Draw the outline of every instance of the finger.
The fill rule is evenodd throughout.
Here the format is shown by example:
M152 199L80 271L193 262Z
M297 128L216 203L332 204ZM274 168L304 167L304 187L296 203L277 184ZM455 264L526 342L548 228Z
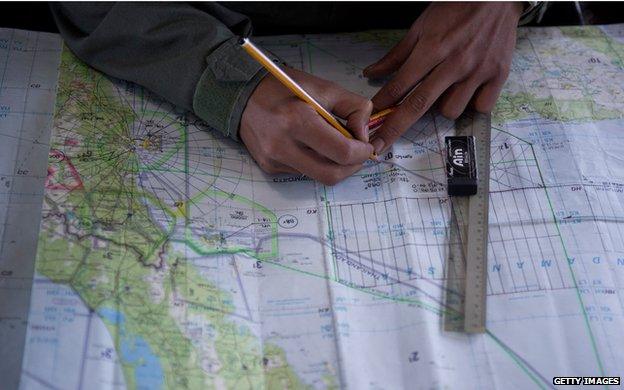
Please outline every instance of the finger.
M309 91L322 106L341 118L347 119L347 127L355 138L368 143L368 132L366 128L372 109L372 102L368 99L362 96L346 90L342 88L338 85L324 80L314 80L310 86ZM308 79L312 76L299 71L292 72L292 76L303 80Z
M497 100L505 81L505 77L497 77L489 81L484 84L479 88L474 97L473 102L474 109L479 112L483 113L487 113L491 112Z
M347 120L347 127L356 139L368 143L369 139L367 126L372 112L373 106L371 101L357 94L348 91L344 91L330 102L330 110L339 117Z
M376 79L383 77L395 71L403 64L410 54L419 36L414 32L411 31L406 34L404 38L379 60L375 63L370 65L363 70L364 77Z
M254 159L258 165L262 170L268 174L273 174L288 173L295 174L299 173L297 170L285 164L273 159L269 159L255 158Z
M270 165L271 163L271 172L267 172L270 173L282 173L301 174L297 170L288 165L282 163L275 160L271 160Z
M375 109L379 110L387 108L400 102L408 92L436 66L444 59L440 54L431 54L438 52L435 50L427 50L426 44L419 42L393 78L383 87L377 93L372 99Z
M351 165L339 165L327 160L313 151L302 146L291 148L287 150L284 156L296 170L326 185L335 185L340 181L361 169L361 164Z
M368 159L373 152L373 148L371 144L355 139L351 139L346 137L328 123L315 112L311 110L305 114L303 121L294 135L297 140L316 152L337 164L346 165L360 164Z
M425 114L425 113L443 92L455 81L455 77L452 64L446 62L439 66L416 88L410 94L397 108L394 112L390 114L383 124L376 132L372 143L375 148L375 152L379 154L383 152L391 145L413 124Z
M469 79L452 85L444 94L439 105L439 109L442 115L449 119L453 120L457 118L462 114L469 103L479 85L478 81Z

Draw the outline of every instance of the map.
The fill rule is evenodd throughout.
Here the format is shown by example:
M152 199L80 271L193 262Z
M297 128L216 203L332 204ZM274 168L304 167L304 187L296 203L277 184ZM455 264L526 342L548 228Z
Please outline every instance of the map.
M173 388L293 389L308 388L394 389L399 388L552 388L552 376L583 375L621 375L624 371L624 251L624 134L624 25L521 29L510 76L492 118L487 334L473 335L442 331L450 204L446 194L443 152L443 137L454 134L456 124L431 111L375 163L369 161L362 170L339 185L327 187L301 176L263 174L243 147L207 129L202 122L135 85L108 77L84 65L66 48L62 51L23 364L20 387L64 389ZM380 57L403 36L398 30L334 35L267 37L256 41L291 65L335 82L369 97L380 87L362 78L360 70Z

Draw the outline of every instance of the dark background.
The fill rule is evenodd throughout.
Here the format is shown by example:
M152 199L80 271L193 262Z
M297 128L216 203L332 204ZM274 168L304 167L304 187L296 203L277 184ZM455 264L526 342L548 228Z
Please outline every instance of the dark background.
M602 24L624 23L624 2L578 2L579 13L574 2L559 2L550 4L541 23L533 23L529 25L551 26L558 25ZM0 2L0 27L6 27L40 31L58 32L48 8L48 2L31 2L27 3L13 2ZM392 21L376 21L376 25L370 25L369 29L382 28L408 28L414 18L406 9L412 7L407 3L394 3L384 2L384 7L396 7L397 11ZM273 31L263 26L256 26L256 33L264 34L291 33L309 33L321 31L314 31L291 29L287 31ZM373 9L380 4L368 3L349 3L361 13ZM343 30L354 30L361 29L360 25L354 26L344 26ZM297 3L289 3L288 7L296 7ZM355 15L355 19L362 20ZM341 6L347 6L344 2Z

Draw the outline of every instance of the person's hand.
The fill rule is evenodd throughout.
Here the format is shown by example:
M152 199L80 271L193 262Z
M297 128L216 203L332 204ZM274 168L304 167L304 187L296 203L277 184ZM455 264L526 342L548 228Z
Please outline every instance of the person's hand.
M522 2L506 3L432 3L414 23L404 38L380 60L363 71L365 77L380 78L397 71L392 78L372 99L376 110L390 107L404 100L377 131L372 142L378 155L390 146L437 101L441 114L455 120L464 110L471 100L475 110L486 113L491 111L509 72L511 60L516 39L516 27L522 12Z
M310 106L298 98L271 75L267 75L259 84L249 99L242 116L239 135L258 165L267 173L295 173L304 174L327 185L333 185L356 172L373 152L373 147L368 141L368 122L372 109L372 101L343 89L333 83L296 70L288 69L287 73L296 81L324 107L346 121L347 127L356 139L348 139L328 123Z

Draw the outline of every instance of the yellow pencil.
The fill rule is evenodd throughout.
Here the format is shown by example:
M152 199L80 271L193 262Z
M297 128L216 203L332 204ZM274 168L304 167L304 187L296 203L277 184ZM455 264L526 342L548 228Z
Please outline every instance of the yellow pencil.
M372 115L371 114L370 120L371 122L379 119L386 116L394 111L394 107L391 107L378 112Z
M343 135L350 139L354 138L350 132L342 126L342 124L328 111L276 64L270 59L256 46L247 38L242 38L240 42L243 49L254 59L258 62L298 97L305 102L312 106L315 110L320 115ZM373 153L370 158L375 160L377 156Z

